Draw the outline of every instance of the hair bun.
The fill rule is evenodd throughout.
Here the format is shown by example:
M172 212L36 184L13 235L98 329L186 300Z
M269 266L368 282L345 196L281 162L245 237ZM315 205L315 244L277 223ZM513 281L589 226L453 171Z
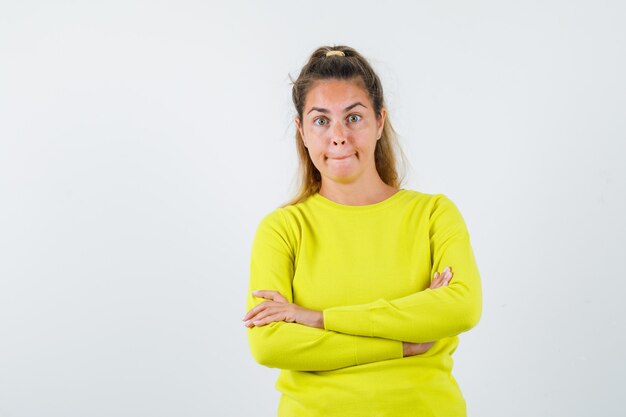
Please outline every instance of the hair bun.
M331 50L326 52L326 57L333 56L345 56L345 54L343 51L337 50Z

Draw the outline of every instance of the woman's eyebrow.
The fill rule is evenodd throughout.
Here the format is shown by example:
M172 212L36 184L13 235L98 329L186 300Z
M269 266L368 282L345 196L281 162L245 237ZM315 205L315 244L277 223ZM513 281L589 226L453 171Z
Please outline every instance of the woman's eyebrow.
M350 110L359 105L365 108L368 108L360 102L356 102L348 106L344 109L344 113ZM317 111L321 113L329 113L329 110L324 108L312 107L307 114L311 113L313 111Z

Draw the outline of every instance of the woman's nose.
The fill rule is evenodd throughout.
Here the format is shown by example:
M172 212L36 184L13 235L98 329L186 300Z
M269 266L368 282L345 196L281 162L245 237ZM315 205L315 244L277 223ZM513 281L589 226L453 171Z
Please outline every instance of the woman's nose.
M344 128L341 123L336 123L332 130L331 135L332 133L332 141L334 145L338 145L340 144L342 145L346 143L346 139L345 135Z

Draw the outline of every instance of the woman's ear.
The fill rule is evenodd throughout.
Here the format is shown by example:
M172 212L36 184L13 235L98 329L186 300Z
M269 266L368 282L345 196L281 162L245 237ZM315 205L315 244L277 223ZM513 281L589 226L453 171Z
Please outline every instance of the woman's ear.
M383 108L385 107L381 108L380 112L377 118L378 131L377 134L377 140L381 138L384 127L384 126L386 119L387 112L385 108Z
M307 146L306 143L305 139L304 141L304 136L302 126L300 120L300 119L297 115L296 118L294 120L295 123L300 136L302 140L305 147Z

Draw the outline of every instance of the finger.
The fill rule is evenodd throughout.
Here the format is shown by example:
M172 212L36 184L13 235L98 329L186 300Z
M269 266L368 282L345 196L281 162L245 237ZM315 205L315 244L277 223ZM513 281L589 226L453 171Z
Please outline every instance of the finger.
M271 290L256 290L252 292L252 294L258 297L269 299L278 302L287 302L287 301L279 292Z
M255 323L267 317L278 314L282 313L286 310L280 308L280 303L279 306L275 306L269 307L260 312L256 315L248 320L252 322L253 323Z
M266 308L259 311L249 317L244 318L244 326L249 327L254 327L254 323L269 315L270 314L272 314L271 307L267 306L266 307Z
M252 291L252 294L257 297L273 300L277 292L272 290L254 290L256 291Z
M444 278L443 274L441 274L438 272L437 271L434 275L434 278L430 286L430 288L434 289L440 287L442 283Z
M271 306L272 301L266 301L259 304L247 312L245 316L243 318L244 321L249 319L253 317L261 311Z
M248 320L255 315L261 310L264 308L264 303L261 303L249 310L244 316L242 320L246 321L247 320Z
M242 320L244 321L248 320L256 314L259 310L259 307L264 303L261 303L248 311L244 316Z
M448 285L451 279L453 274L450 270L450 267L446 267L442 273L437 272L434 274L434 278L430 287L432 289L434 289L442 287Z
M426 342L428 343L423 343L423 352L425 352L427 351L434 346L435 342Z
M283 321L284 320L284 316L282 312L280 312L273 315L268 316L262 319L253 321L253 325L259 327L270 323L273 322Z
M429 342L425 343L421 343L418 345L417 354L422 354L428 351L434 344L434 342Z

